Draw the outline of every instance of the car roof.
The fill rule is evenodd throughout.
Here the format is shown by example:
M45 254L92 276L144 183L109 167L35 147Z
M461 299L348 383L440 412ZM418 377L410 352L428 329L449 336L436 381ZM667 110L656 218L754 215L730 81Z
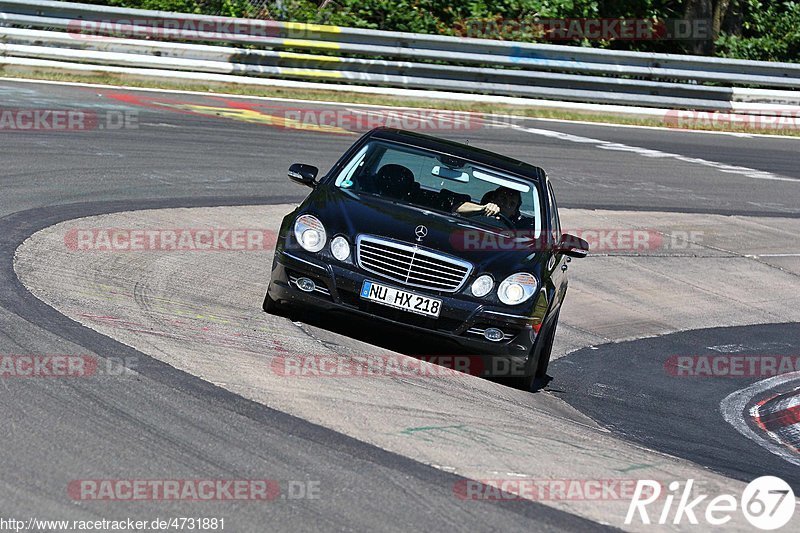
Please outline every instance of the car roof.
M370 138L403 143L448 154L459 158L468 160L534 180L544 180L546 173L542 168L505 156L486 150L478 148L472 146L411 131L383 127L372 130L369 134Z

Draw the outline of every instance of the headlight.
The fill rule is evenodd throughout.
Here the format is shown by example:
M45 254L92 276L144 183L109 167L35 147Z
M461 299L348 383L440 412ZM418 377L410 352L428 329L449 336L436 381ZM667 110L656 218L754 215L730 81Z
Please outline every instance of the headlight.
M511 305L517 305L529 299L534 293L537 287L538 282L533 275L526 273L517 273L508 277L499 285L498 292L498 297L504 304Z
M492 289L494 285L494 282L491 276L487 275L481 275L474 281L471 287L471 291L474 296L478 297L482 297L488 294Z
M301 215L296 221L294 227L294 231L296 239L301 246L306 250L310 252L318 252L324 248L327 239L325 229L322 223L315 217L311 215Z
M333 255L337 260L341 261L345 261L349 256L351 252L349 243L348 243L347 239L342 236L337 236L332 240L331 245L331 251Z

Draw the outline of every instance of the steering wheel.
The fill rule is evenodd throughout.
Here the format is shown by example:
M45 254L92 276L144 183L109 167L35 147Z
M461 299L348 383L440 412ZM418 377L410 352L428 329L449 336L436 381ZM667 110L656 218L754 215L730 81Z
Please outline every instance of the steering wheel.
M515 225L510 218L505 215L501 213L497 213L494 217L500 220L505 223L508 227L509 229L513 229L516 227Z
M515 229L515 225L510 218L498 212L497 214L491 216L483 214L475 216L474 218L483 218L488 219L493 221L495 220L499 220L505 224L509 229Z

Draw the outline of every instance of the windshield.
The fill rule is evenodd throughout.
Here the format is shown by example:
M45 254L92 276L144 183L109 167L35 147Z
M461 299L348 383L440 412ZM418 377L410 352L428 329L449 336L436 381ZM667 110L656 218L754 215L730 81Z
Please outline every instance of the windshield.
M534 230L534 237L539 237L541 229L539 195L535 182L525 180L454 157L384 141L372 141L363 147L342 169L334 181L337 187L361 194L375 195L386 199L455 215L503 228Z

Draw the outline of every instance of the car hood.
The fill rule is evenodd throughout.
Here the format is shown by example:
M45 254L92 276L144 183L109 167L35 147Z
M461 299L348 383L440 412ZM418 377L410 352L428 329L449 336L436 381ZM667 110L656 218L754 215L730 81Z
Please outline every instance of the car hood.
M467 219L421 208L393 202L367 194L358 194L333 187L320 186L311 195L304 211L318 217L324 223L330 239L337 234L343 234L354 240L360 233L388 238L449 254L466 260L483 270L490 270L497 274L526 267L530 269L540 259L543 254L523 245L512 245L508 237L501 234L503 230L472 223ZM416 240L415 229L420 225L426 226L428 233L420 242Z

